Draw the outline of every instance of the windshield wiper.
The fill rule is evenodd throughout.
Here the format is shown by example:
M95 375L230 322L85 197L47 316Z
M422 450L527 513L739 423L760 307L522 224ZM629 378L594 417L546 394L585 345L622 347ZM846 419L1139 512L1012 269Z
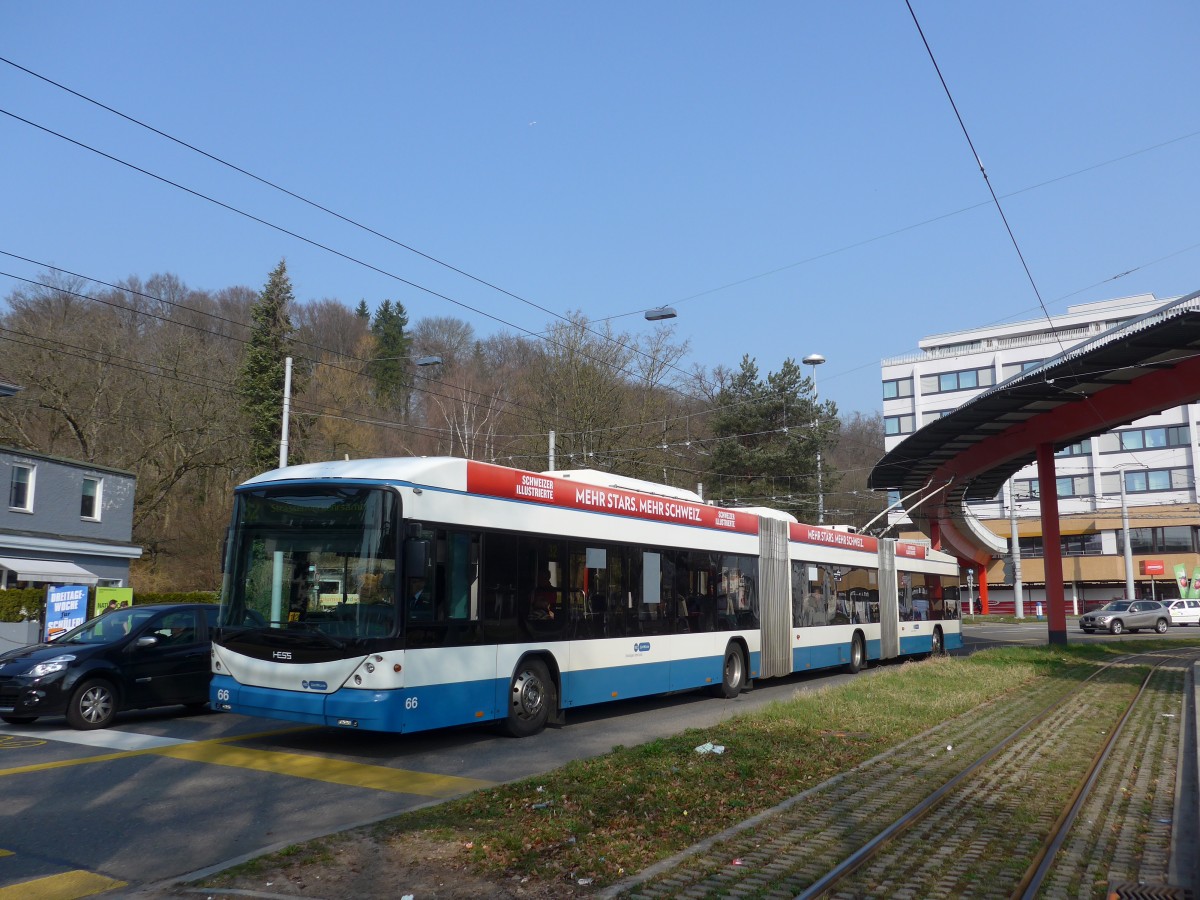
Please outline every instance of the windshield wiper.
M287 629L304 629L308 635L319 635L336 648L343 649L347 646L345 643L337 638L321 630L318 625L312 623L301 621L287 622Z

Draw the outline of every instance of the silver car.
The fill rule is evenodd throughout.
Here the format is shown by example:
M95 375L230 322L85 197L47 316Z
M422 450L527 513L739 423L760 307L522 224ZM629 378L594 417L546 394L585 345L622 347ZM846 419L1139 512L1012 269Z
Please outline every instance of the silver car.
M1104 629L1113 634L1120 634L1126 631L1134 633L1143 628L1152 628L1161 635L1166 632L1172 621L1170 610L1160 602L1148 600L1132 600L1124 599L1111 601L1099 609L1080 617L1080 627L1084 632L1092 633L1098 629Z

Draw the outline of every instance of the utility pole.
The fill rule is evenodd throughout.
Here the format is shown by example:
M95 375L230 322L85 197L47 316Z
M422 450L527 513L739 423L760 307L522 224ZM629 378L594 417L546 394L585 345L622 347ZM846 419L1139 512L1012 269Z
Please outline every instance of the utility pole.
M283 397L279 467L282 468L287 466L289 438L290 395L291 389L293 358L288 356L285 363L285 379Z
M1017 618L1024 618L1023 598L1021 572L1021 560L1015 499L1012 487L1010 482L1010 544L1014 583L1014 602L1015 614Z

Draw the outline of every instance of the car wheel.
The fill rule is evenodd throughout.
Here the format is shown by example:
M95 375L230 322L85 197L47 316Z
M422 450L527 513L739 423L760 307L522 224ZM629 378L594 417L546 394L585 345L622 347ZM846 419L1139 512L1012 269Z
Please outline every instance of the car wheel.
M553 687L546 665L537 659L529 659L521 663L511 681L508 713L504 723L505 732L514 737L525 737L534 735L543 729L549 717L551 704L555 701Z
M0 719L6 723L12 725L24 725L32 723L39 717L35 716L9 716L0 716Z
M1168 623L1166 619L1160 619L1156 621L1155 630L1159 634L1163 634L1167 632L1168 628Z
M850 659L847 665L847 669L849 673L854 674L858 673L863 668L865 661L865 651L862 636L856 633L853 637L850 652Z
M1117 635L1122 634L1125 629L1121 620L1114 620L1109 627L1110 633Z
M97 678L88 680L79 685L73 693L66 711L67 722L74 728L85 730L105 728L111 724L117 711L116 696L113 686L109 681Z

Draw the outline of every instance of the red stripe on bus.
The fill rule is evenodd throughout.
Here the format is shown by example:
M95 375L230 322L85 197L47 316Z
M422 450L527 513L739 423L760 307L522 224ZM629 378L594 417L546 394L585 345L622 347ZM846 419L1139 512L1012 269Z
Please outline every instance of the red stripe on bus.
M596 485L472 461L467 462L467 489L470 493L545 504L549 506L607 513L673 524L683 524L748 534L758 534L758 516L730 509Z

